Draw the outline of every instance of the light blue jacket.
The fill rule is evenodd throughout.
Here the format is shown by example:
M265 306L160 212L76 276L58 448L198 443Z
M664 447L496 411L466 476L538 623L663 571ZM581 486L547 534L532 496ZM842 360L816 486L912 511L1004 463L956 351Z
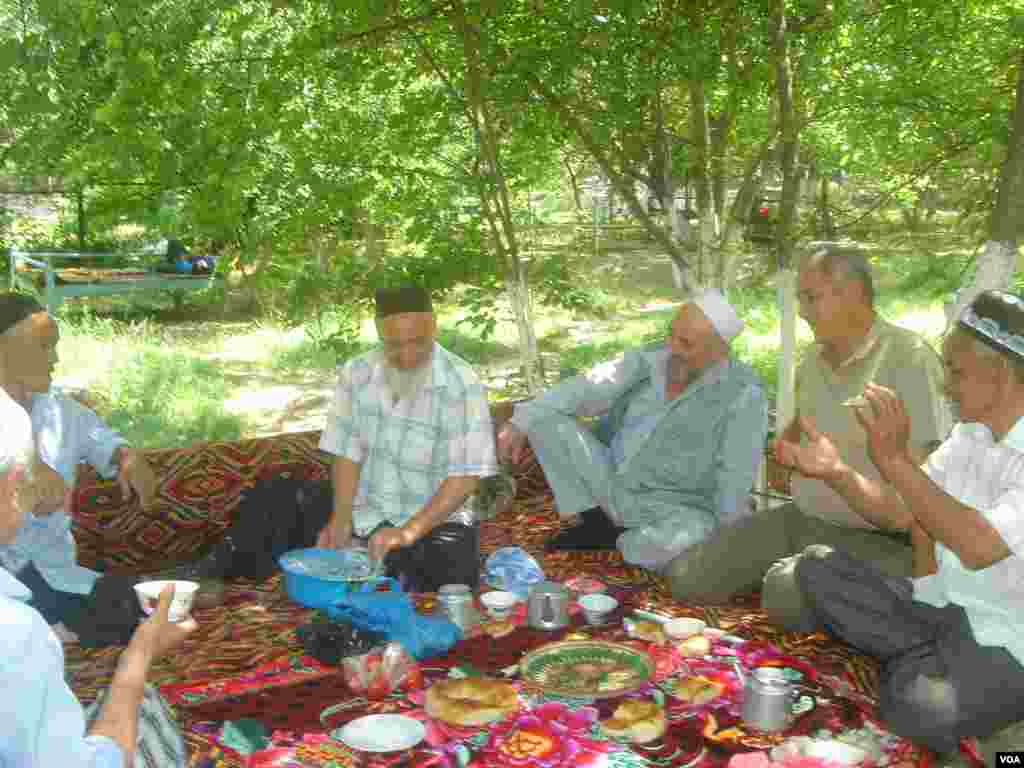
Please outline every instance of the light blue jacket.
M126 442L118 433L106 427L95 413L71 398L55 393L34 396L30 413L37 451L41 460L60 474L69 487L73 487L78 466L82 462L90 464L105 478L113 478L117 471L111 462L115 449ZM28 513L14 543L0 547L0 564L13 573L19 572L28 562L32 562L50 586L59 591L83 594L90 592L98 574L77 564L75 543L71 533L71 520L67 509L40 518Z
M0 569L0 673L0 738L0 766L7 768L121 768L124 764L124 753L114 741L104 736L87 736L83 708L65 681L63 649L60 642L40 614L24 603L29 597L28 589L4 570Z

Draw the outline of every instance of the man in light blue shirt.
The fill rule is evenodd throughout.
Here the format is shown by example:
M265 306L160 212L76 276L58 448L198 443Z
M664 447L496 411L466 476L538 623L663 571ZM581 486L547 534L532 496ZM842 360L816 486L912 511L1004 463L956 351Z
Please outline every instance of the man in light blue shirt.
M62 644L40 614L28 605L29 590L7 571L0 569L0 689L7 695L0 697L0 765L17 768L56 767L122 768L136 755L136 765L182 767L186 757L181 737L156 689L146 688L144 681L152 661L181 643L196 626L192 619L173 625L167 621L173 589L166 590L154 615L140 626L120 658L110 687L91 725L87 727L85 712L65 681ZM23 409L0 390L0 543L9 544L21 526L25 508L35 502L30 473L33 449L30 419ZM140 713L145 711L145 722L140 726ZM153 738L154 727L159 729L159 738Z
M675 556L721 527L751 514L750 497L767 430L767 403L761 384L752 369L732 358L728 344L744 327L733 309L718 291L705 290L683 304L673 322L668 342L628 352L618 359L558 385L536 399L519 406L499 436L499 457L515 464L520 460L527 436L553 491L558 514L567 522L578 521L548 543L548 549L594 549L618 547L627 562L659 571ZM579 426L578 417L603 417L598 434Z
M34 472L41 491L35 507L27 512L24 524L13 542L0 548L0 564L30 589L32 605L53 625L74 625L98 574L77 564L75 545L72 535L68 493L74 486L77 468L82 461L93 465L103 477L117 477L125 495L137 493L143 506L150 504L156 488L156 479L142 454L129 448L118 434L106 427L95 413L75 401L50 390L59 332L55 322L34 298L18 293L1 293L0 298L0 387L30 414L39 459Z

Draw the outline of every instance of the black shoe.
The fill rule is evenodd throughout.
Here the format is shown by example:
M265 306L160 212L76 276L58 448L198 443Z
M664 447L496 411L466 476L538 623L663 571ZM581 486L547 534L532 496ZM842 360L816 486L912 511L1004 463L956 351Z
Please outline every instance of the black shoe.
M614 525L599 506L581 512L579 524L562 531L545 543L545 551L572 550L606 550L615 549L617 539L626 529Z

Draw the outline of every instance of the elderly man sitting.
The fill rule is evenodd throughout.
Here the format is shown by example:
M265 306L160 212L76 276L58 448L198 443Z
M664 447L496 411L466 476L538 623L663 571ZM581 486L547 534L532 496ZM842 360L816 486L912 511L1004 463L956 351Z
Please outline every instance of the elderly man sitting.
M397 577L409 591L435 591L445 583L465 583L475 588L479 579L479 530L469 498L481 478L497 473L493 431L485 389L468 364L435 342L436 326L430 295L421 287L409 285L376 292L376 324L382 347L348 361L340 370L335 399L319 447L335 455L333 470L334 505L331 518L319 536L319 546L347 547L355 540L366 539L371 558L384 561L388 574Z
M519 406L499 436L499 454L503 459L519 463L527 436L552 488L558 512L564 521L580 520L549 542L550 549L619 548L628 562L658 571L682 550L706 537L717 528L750 514L750 496L767 429L766 397L754 371L730 356L729 343L744 327L733 308L717 290L705 290L684 303L674 319L668 341L628 352L620 358L560 384L534 400ZM578 416L604 416L607 444L577 422Z
M797 415L813 415L820 430L827 431L844 461L869 478L879 477L869 459L862 429L847 404L870 381L889 387L906 403L912 423L910 446L922 458L948 435L951 426L948 407L942 395L942 368L940 358L926 341L912 331L886 322L874 309L874 283L866 255L855 247L834 243L813 243L800 260L798 279L800 313L814 334L816 343L805 355L796 373ZM794 556L811 544L830 544L876 564L890 576L911 576L911 547L906 534L877 528L820 480L786 472L776 489L792 492L793 503L760 512L734 526L729 526L677 557L667 570L674 597L685 600L720 602L762 583L761 604L771 620L784 626L788 616L799 614L800 594L793 581ZM798 417L782 432L782 439L797 443L802 436Z
M42 490L39 500L27 516L14 541L0 546L0 564L30 589L32 605L67 639L94 629L84 610L99 574L78 565L68 509L69 493L74 486L78 463L88 462L104 477L117 477L125 496L137 493L143 507L151 502L157 485L155 476L142 455L128 447L120 435L106 427L95 413L72 399L50 391L53 366L57 363L58 325L35 299L24 294L0 293L0 387L30 414L40 464L36 467L37 481Z
M903 402L888 388L869 384L856 414L866 433L870 456L885 483L863 475L844 462L829 436L819 431L809 414L801 419L807 442L781 441L777 446L777 460L811 477L819 477L861 514L883 529L909 530L914 551L914 579L886 576L879 568L824 545L812 545L801 555L794 571L805 602L799 628L808 631L824 629L883 662L880 713L892 731L941 752L953 751L962 737L984 737L1024 717L1024 423L1024 301L1008 293L991 291L981 294L964 312L943 346L947 394L954 403L961 422L923 465L918 465L908 444L912 429Z
M139 626L119 659L109 688L89 713L85 713L64 679L63 648L43 617L28 604L29 590L14 576L0 568L0 688L5 694L0 701L0 766L120 767L133 764L147 768L176 768L185 765L184 743L169 711L156 689L145 686L145 679L152 662L180 644L196 625L191 618L174 625L167 620L173 589L165 590L152 617ZM0 390L0 543L9 544L21 528L25 510L34 503L35 491L27 481L33 454L30 419L25 411Z

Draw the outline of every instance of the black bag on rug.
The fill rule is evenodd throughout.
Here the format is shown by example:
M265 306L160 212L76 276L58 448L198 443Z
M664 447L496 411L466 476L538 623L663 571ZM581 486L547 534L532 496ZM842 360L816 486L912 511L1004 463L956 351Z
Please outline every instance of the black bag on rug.
M314 546L319 533L329 520L333 507L333 490L328 480L309 480L280 476L260 481L243 492L231 523L225 532L224 538L210 555L219 559L221 574L207 573L228 578L266 579L278 570L277 557L290 550Z

